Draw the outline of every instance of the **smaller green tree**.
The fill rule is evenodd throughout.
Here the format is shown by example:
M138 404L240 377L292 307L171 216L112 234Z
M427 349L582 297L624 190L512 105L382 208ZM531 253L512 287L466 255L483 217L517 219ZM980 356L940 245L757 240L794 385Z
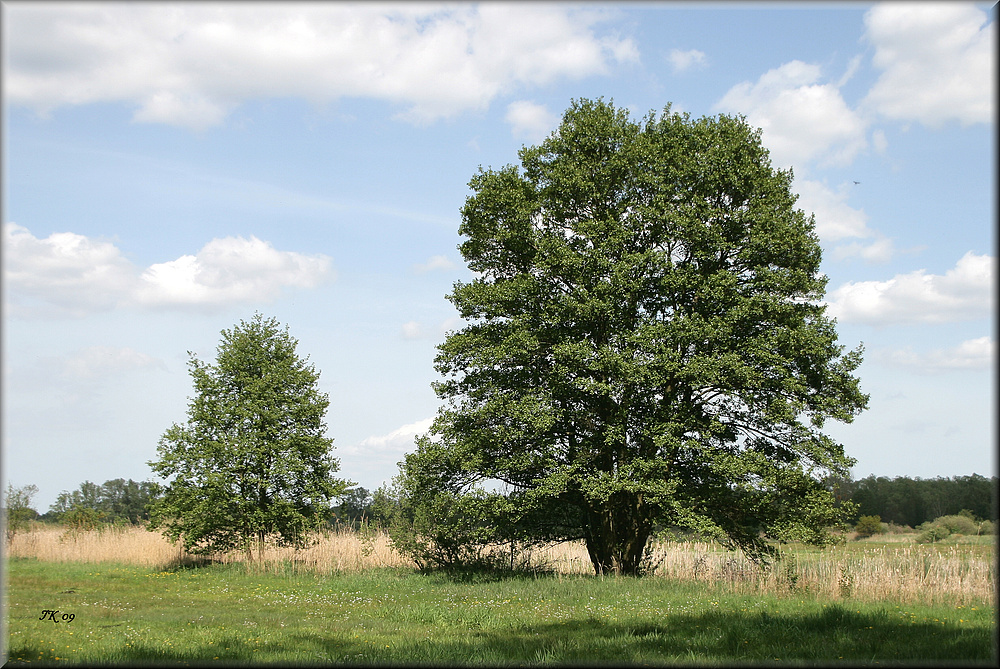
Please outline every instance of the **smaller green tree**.
M29 523L38 516L37 512L31 505L33 497L37 494L38 488L34 485L28 485L17 488L9 483L4 495L3 512L3 518L5 525L6 538L9 544L18 533L26 529Z
M339 503L333 508L333 516L331 521L334 525L355 529L369 519L372 500L371 493L365 488L361 486L347 490L339 499Z
M863 538L882 533L883 530L880 517L876 515L872 516L861 516L855 526L855 530L857 538Z
M83 532L98 529L103 525L107 518L107 514L103 511L87 506L76 505L63 514L61 522L67 529L68 533Z
M372 523L377 527L383 529L387 529L398 515L399 511L399 504L396 493L391 486L383 484L372 495L372 500L370 506L370 518Z
M158 459L149 463L156 474L168 480L162 497L151 506L151 527L161 528L171 541L182 540L186 550L193 553L224 552L240 548L261 561L265 543L302 547L308 543L310 534L332 514L331 500L343 495L352 483L333 477L340 464L331 456L332 440L326 436L325 414L330 400L318 387L319 371L296 353L297 341L274 320L256 314L253 319L223 332L214 366L200 361L191 352L189 366L197 395L189 403L187 424L170 426L159 442Z

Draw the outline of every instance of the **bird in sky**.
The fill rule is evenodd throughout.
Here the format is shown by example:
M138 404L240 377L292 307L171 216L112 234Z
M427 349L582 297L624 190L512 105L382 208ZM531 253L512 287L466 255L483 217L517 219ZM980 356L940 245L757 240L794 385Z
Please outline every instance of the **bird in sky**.
M856 185L860 185L861 182L857 181L853 181L854 184Z

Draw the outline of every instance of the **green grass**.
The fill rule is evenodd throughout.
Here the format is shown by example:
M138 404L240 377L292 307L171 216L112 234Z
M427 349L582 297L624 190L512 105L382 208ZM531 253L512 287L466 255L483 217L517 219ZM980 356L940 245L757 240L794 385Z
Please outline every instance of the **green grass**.
M201 664L205 662L478 665L568 664L762 664L897 663L959 661L988 665L996 658L994 605L936 607L787 597L737 595L722 589L658 578L535 577L461 580L389 569L327 576L305 574L251 575L239 564L162 572L109 564L49 563L22 558L8 562L8 652L11 663ZM71 622L39 621L43 608L75 615Z

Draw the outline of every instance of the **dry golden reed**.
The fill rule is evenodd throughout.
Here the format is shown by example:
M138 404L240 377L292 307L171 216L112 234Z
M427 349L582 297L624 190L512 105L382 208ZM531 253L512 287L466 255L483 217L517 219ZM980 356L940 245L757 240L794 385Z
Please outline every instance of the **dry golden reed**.
M186 554L179 544L172 544L160 534L136 526L112 527L82 532L69 532L61 528L43 526L15 536L8 549L9 557L33 557L44 561L67 562L113 562L146 566L157 569L167 569L181 564L205 561L224 563L243 562L245 558L242 552L212 555L204 558ZM263 567L275 570L290 565L296 569L326 573L338 571L359 571L372 567L413 566L412 562L390 547L387 535L376 532L368 536L350 532L321 533L316 544L303 549L267 547L263 555Z
M717 545L698 542L665 542L652 545L651 564L657 577L725 585L737 592L809 595L876 601L943 603L991 602L995 600L995 552L991 547L955 545L935 546L910 543L840 545L820 551L794 551L765 569L757 566L738 552L728 552ZM117 562L163 569L198 561L156 533L137 527L116 528L74 533L59 528L40 526L15 536L7 551L10 557L31 557L46 561ZM377 567L413 567L415 563L394 550L385 533L357 533L344 531L318 534L316 544L304 549L267 547L258 570L322 573L355 572ZM571 542L533 551L533 564L545 565L559 574L593 574L589 558L582 542ZM212 561L223 563L244 562L242 552L211 556Z

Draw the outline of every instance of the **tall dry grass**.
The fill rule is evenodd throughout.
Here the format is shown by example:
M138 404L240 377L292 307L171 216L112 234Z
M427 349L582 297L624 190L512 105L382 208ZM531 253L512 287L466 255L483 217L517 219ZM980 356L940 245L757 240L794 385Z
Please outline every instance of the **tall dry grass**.
M43 561L64 562L113 562L146 566L156 569L167 569L181 565L203 562L228 563L245 562L242 552L197 556L186 554L179 544L172 544L160 534L135 526L110 527L82 532L70 532L61 528L41 526L15 536L8 548L9 557L32 557ZM350 532L318 534L316 544L304 549L269 547L263 552L261 568L273 570L292 568L297 570L327 573L342 571L359 571L374 567L413 566L412 562L390 547L387 535L380 533L366 535Z
M852 598L868 601L951 603L994 602L996 595L995 550L956 545L945 548L914 544L836 546L820 551L793 551L766 569L756 566L739 552L729 552L716 545L698 542L654 543L651 555L655 575L680 581L725 584L739 593L791 593L837 599ZM60 528L41 526L17 535L7 549L10 557L32 557L43 561L114 562L140 565L160 570L198 561L156 533L132 526L71 534ZM346 532L318 534L316 544L302 550L268 547L258 568L274 572L289 570L314 573L355 572L375 567L413 567L414 563L393 549L386 534ZM532 553L532 563L546 566L559 574L593 574L586 548L579 542L551 546ZM242 552L211 556L212 561L223 563L243 562Z
M755 565L739 552L723 551L706 544L690 543L686 544L661 544L654 547L653 554L656 574L670 578L729 584L735 591L750 593L761 592L811 594L828 598L854 598L866 601L924 602L929 604L944 603L994 602L996 595L996 568L994 551L973 550L965 546L952 546L946 549L914 544L876 545L860 547L834 546L821 551L813 550L784 551L782 559L765 568Z

